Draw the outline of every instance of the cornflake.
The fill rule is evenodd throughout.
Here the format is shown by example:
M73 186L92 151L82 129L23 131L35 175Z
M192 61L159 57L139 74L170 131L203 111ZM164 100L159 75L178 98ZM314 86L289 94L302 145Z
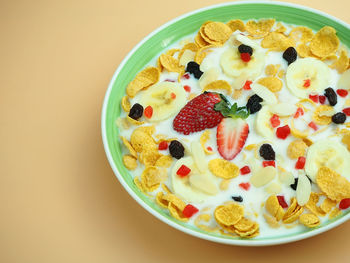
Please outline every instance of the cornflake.
M320 225L320 221L318 217L316 215L308 213L306 213L301 215L300 215L299 219L300 223L301 223L307 227L312 228L317 226Z
M333 107L326 105L319 105L315 110L312 116L313 121L317 124L320 125L329 125L332 121L332 115L334 114L334 110Z
M233 163L223 159L218 159L213 159L209 161L208 166L209 169L215 176L220 177L225 179L229 179L237 177L239 174L239 167L234 164Z
M137 153L133 147L130 143L125 137L122 136L120 137L124 145L129 151L131 155L137 159Z
M141 90L147 88L152 85L158 82L160 74L160 72L158 68L154 67L148 67L137 74L134 80L129 83L126 90L127 95L132 98Z
M326 214L324 210L319 207L318 208L317 204L319 200L319 194L312 192L311 193L309 199L305 207L309 210L314 214L318 216L325 216Z
M283 86L283 84L281 80L275 77L271 77L271 76L269 77L265 77L258 80L258 83L266 87L272 92L277 92L281 90Z
M301 156L305 156L306 151L308 147L306 143L303 140L299 139L297 140L295 140L290 143L287 149L287 153L288 157L292 159L296 159Z
M232 88L230 84L227 81L223 80L217 80L208 84L204 87L204 91L211 90L223 90L227 91L227 94L231 94L232 92Z
M179 61L173 57L167 54L162 54L161 56L160 54L159 60L163 68L170 72L178 72L178 73L183 71L183 66L181 66L179 65Z
M275 221L280 221L282 218L284 214L284 210L283 209L280 205L276 196L277 195L273 195L269 196L265 203L265 207L266 211L270 213L270 215L274 217L277 220Z
M234 32L237 30L241 31L242 32L246 31L244 23L242 20L236 19L238 20L231 20L225 24L229 27L230 27L231 31Z
M205 23L202 27L203 30L199 30L202 34L201 35L208 43L216 45L221 45L225 43L228 39L232 33L232 32L231 28L227 25L221 22L208 22L210 23Z
M165 169L160 168L152 166L150 166L145 169L141 175L141 182L143 187L147 192L151 192L155 190L159 187L161 182L162 182L167 178L167 174Z
M121 101L121 105L123 110L128 113L130 111L131 107L131 106L128 96L124 96Z
M291 203L288 209L284 215L283 218L282 222L288 224L292 223L297 220L300 215L302 214L304 209L299 205L297 203L296 198L293 197L291 200Z
M137 160L134 156L130 155L123 155L123 156L122 160L125 167L129 170L135 170L137 167Z
M313 37L310 42L310 49L313 54L319 57L325 57L334 53L335 53L339 46L340 41L336 35L336 30L333 28L329 26L324 26L326 27L321 28Z
M308 42L311 40L314 35L314 34L311 29L303 26L300 26L293 28L289 34L289 37L295 41L293 42L304 42L302 43Z
M295 46L295 43L290 39L286 36L284 34L276 32L271 32L266 36L265 36L261 43L261 45L263 48L267 48L271 51L284 51L289 47Z
M132 118L128 116L126 116L127 121L131 124L137 126L139 126L145 123L144 121L139 121Z
M232 204L219 206L215 209L214 214L215 219L218 223L223 225L230 226L235 224L243 217L244 213L244 208L240 205L234 203Z
M159 157L156 161L154 165L158 167L160 167L169 168L171 165L173 160L171 156L167 155L163 155Z
M265 69L265 73L267 76L271 76L272 77L276 75L280 67L280 65L278 64L276 65L271 64L267 65Z
M254 37L258 37L261 38L267 35L271 30L275 22L275 19L263 19L265 20L260 20L257 22L253 20L248 21L246 24L246 31L251 35Z
M156 145L152 137L148 134L141 130L137 130L137 129L132 132L130 141L132 146L135 150L135 151L140 153L141 152L145 149L155 149L156 147Z
M344 49L343 48L340 52L340 56L339 57L330 67L336 69L340 74L346 71L349 65L349 60L347 51Z
M350 151L350 134L348 133L346 134L344 134L342 138L342 143L344 143L349 151Z

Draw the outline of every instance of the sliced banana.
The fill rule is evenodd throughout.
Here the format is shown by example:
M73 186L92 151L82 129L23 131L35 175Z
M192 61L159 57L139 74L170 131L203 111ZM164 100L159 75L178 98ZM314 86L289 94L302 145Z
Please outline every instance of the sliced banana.
M317 59L313 58L302 58L295 61L295 62L288 66L286 73L286 81L288 89L296 96L300 98L308 98L309 94L314 93L320 94L325 89L329 86L329 80L331 76L331 72L328 66L323 62ZM306 81L310 83L306 84L310 86L306 87L305 86Z
M238 34L236 36L236 42L240 44L250 45L253 49L253 54L249 62L243 62L241 58L238 50L238 46L230 46L221 56L220 60L220 64L224 73L229 77L236 78L244 74L248 79L252 81L258 77L262 73L265 63L265 53L263 49L248 38L242 35Z
M140 104L145 107L150 106L153 108L153 116L148 120L157 122L168 118L177 113L186 103L186 93L184 89L179 84L172 82L162 82L154 85L147 89L147 92L143 93L140 99Z
M341 75L338 82L337 87L339 89L344 89L349 90L350 88L350 69L347 70L341 74Z
M255 127L257 132L262 136L268 139L272 139L273 137L273 130L270 124L271 113L268 105L264 105L258 113L255 121Z
M274 114L276 114L283 117L286 116L290 116L294 114L295 114L296 110L297 110L297 106L293 104L289 103L281 102L283 103L278 103L270 106L270 111Z
M206 160L204 151L201 145L198 141L193 141L191 144L191 153L194 160L194 162L197 168L201 173L206 173L204 172L208 171L208 165Z
M252 85L251 83L251 88L258 96L262 98L264 103L270 104L272 105L277 103L277 99L274 93L269 90L269 89L262 85L257 83L253 83Z
M220 69L215 67L212 67L203 73L198 82L202 90L203 90L206 85L214 81L218 80L218 78L220 74Z
M350 154L345 146L338 142L334 140L328 139L323 139L312 144L309 148L307 152L305 167L306 174L315 182L316 180L316 175L319 169L323 166L329 167L331 169L350 180Z

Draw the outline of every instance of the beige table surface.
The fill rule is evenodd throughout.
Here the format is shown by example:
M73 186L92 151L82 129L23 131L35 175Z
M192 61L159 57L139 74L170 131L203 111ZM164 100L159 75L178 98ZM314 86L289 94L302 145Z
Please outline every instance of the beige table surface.
M150 32L169 20L194 9L222 2L217 0L184 0L172 1L143 0L57 1L4 1L0 1L0 148L0 262L6 263L97 262L283 262L349 262L350 222L346 223L328 232L307 240L279 246L255 248L230 246L213 243L187 235L166 225L148 213L131 198L116 179L107 161L102 144L100 130L100 117L103 98L110 79L118 65L134 45ZM350 3L340 0L327 1L315 0L296 0L291 2L302 4L324 11L350 23L349 11Z

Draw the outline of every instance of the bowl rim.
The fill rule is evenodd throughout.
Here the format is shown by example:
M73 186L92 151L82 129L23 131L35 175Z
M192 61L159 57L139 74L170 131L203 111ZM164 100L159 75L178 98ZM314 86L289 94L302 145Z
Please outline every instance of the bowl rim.
M168 219L147 205L140 197L136 195L127 183L125 182L113 160L108 144L106 128L106 117L107 107L113 85L118 75L126 63L139 47L143 45L148 40L162 30L172 24L191 15L219 7L246 4L268 4L278 6L292 7L305 10L331 19L342 25L350 30L350 25L338 18L319 10L309 7L297 4L270 0L256 1L239 1L222 3L208 6L185 13L167 22L154 30L135 45L129 52L121 62L114 73L106 91L102 106L101 121L101 132L104 149L110 165L116 177L124 188L134 200L151 214L168 225L180 231L195 237L214 242L231 245L246 246L263 246L284 244L304 239L318 235L338 226L346 221L350 219L350 212L339 219L315 230L291 236L263 240L245 239L226 239L209 235L189 229Z

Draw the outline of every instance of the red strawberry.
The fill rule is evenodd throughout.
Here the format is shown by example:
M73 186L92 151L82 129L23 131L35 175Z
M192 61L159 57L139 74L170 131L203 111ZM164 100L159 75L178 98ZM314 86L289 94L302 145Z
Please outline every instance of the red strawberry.
M203 130L207 128L212 128L218 125L224 116L218 111L214 111L214 106L222 100L221 94L208 92L200 95L196 97L190 101L183 107L175 118L173 122L173 127L175 131L182 133L186 135Z
M248 136L249 130L249 126L244 120L239 118L235 119L229 118L224 118L220 123L217 128L217 140L218 150L220 154L223 158L227 160L231 160L235 158L242 149L245 143Z

